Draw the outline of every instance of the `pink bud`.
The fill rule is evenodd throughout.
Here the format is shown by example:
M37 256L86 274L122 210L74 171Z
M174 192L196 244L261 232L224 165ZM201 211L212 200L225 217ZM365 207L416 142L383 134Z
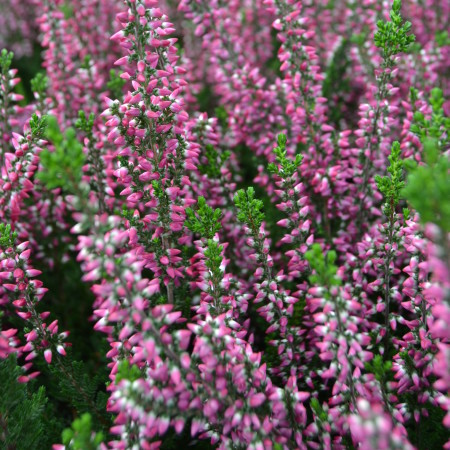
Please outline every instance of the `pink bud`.
M47 363L50 364L52 360L52 351L50 349L46 349L44 352L44 357Z
M265 395L263 393L259 393L250 397L250 399L249 403L251 407L257 407L263 404L266 399Z
M144 5L140 4L137 8L137 12L140 16L144 16L145 14L145 9Z
M58 345L57 348L57 352L63 356L66 356L66 352L64 347L62 345Z

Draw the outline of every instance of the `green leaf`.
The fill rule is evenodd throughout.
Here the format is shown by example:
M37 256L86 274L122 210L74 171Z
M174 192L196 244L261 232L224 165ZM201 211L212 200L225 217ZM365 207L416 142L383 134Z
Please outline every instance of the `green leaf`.
M94 123L95 117L93 113L90 114L87 118L84 112L85 111L80 110L78 114L78 118L75 124L76 127L84 132L88 135L92 134L92 131Z
M208 239L212 239L217 232L221 229L221 225L220 221L222 216L221 210L217 209L214 210L206 204L206 201L204 197L200 196L195 210L191 208L186 208L186 215L187 219L185 223L186 227L195 233L197 233Z
M140 378L142 378L142 374L139 368L135 365L130 365L129 361L125 360L121 360L118 366L118 370L116 375L115 382L117 384L122 380L126 379L132 382Z
M286 180L293 176L302 162L303 156L300 154L295 155L294 161L287 157L286 145L287 141L287 137L283 134L279 134L277 140L278 146L274 150L274 154L275 154L278 165L274 163L270 163L268 166L268 170L272 173L279 175L282 179Z
M126 81L127 80L122 79L118 73L113 69L111 69L110 72L110 79L107 83L107 88L110 92L110 95L112 99L117 99L121 97L122 95L123 86L125 85Z
M14 246L18 236L17 232L13 231L12 232L11 226L10 224L6 224L0 223L0 247L3 248L13 247Z
M43 73L38 73L31 81L31 87L33 92L39 96L39 98L43 98L47 89L48 85L48 77Z
M332 286L338 286L341 284L341 280L337 275L337 267L335 263L337 258L336 252L332 250L325 255L320 244L316 243L305 253L305 258L309 263L313 273L309 278L312 284L314 284L328 288Z
M230 156L232 152L226 151L220 154L211 144L206 144L205 149L206 153L205 153L208 163L199 165L199 171L203 174L207 175L211 179L215 179L219 178L221 173L221 169Z
M402 194L413 208L419 213L420 219L423 224L431 222L439 226L444 234L450 232L450 185L449 180L450 162L448 156L442 155L433 163L419 166L411 171L407 178L406 187L402 190Z
M444 234L450 232L450 188L449 177L450 165L448 153L445 153L450 143L450 119L444 115L443 106L445 102L443 91L439 88L432 88L430 95L430 102L432 113L430 120L426 120L424 114L420 112L415 112L411 130L419 136L423 146L423 156L425 163L420 165L411 160L405 161L405 166L409 173L407 179L406 187L402 189L402 194L413 208L419 213L420 219L423 224L430 222L436 223Z
M378 175L374 177L379 191L384 195L385 204L384 213L388 216L395 212L395 208L400 199L400 193L405 184L403 180L403 162L400 158L401 151L399 142L395 141L392 146L391 153L389 157L390 165L387 170L390 175L382 177Z
M239 221L244 223L251 229L253 233L258 233L263 220L264 220L263 205L262 201L254 198L255 194L255 191L253 187L249 187L246 192L242 189L237 192L234 197L234 202L239 211L237 217Z
M104 439L103 433L99 432L97 433L92 430L93 427L91 415L89 413L85 413L80 417L74 420L71 428L65 429L62 434L62 441L67 449L80 450L96 450L100 445Z
M49 190L57 188L62 188L70 192L77 192L82 176L82 168L85 163L85 157L82 144L78 140L74 128L68 128L64 135L60 130L56 118L52 116L48 116L45 136L55 147L54 152L46 148L40 155L42 169L38 172L36 176ZM87 126L91 123L85 120L84 124ZM92 119L90 115L89 121Z
M0 67L2 74L6 74L10 68L14 55L12 52L8 52L6 49L2 49L1 53L0 54Z
M393 65L392 57L398 53L408 51L410 46L415 40L415 36L410 34L412 26L410 22L403 22L403 18L401 16L401 7L402 5L400 0L394 0L390 14L391 22L385 22L380 19L377 23L377 31L374 36L374 42L376 46L382 49L383 57L386 65L391 66Z

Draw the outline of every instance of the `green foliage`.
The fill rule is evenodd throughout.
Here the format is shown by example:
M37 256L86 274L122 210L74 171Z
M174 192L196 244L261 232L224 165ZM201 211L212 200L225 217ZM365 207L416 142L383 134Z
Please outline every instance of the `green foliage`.
M416 101L418 100L419 91L417 88L413 87L411 87L410 90L410 100L412 105L414 106Z
M386 176L382 177L378 175L374 177L379 191L384 195L385 203L384 212L388 217L395 213L395 209L400 199L400 195L402 188L406 185L402 179L403 175L403 162L400 158L401 151L399 142L395 141L392 146L391 150L391 154L389 157L390 165L387 170L391 176Z
M91 415L88 413L84 413L81 417L74 420L71 427L64 430L62 434L62 441L67 449L80 450L96 450L104 439L103 433L99 432L97 433L92 430L93 425Z
M294 310L292 315L289 319L289 324L292 326L301 326L306 310L305 312L306 304L306 299L302 296L294 305Z
M406 188L403 189L402 194L419 214L422 223L432 222L439 226L444 233L450 232L450 185L449 180L450 162L448 156L440 155L434 164L419 166L408 175Z
M278 54L281 44L280 40L277 37L277 31L272 27L271 34L271 38L272 56L266 61L265 66L272 72L279 77L281 74L281 63L279 59Z
M440 30L436 32L436 34L435 39L436 43L439 47L443 47L450 46L450 36L448 31L446 30Z
M161 200L163 198L164 198L165 193L162 185L160 181L158 180L153 180L152 183L153 191L153 195L157 198Z
M408 51L411 54L418 54L420 53L422 49L422 45L418 42L414 42L409 46Z
M48 127L46 131L46 139L52 142L55 148L54 151L44 150L40 156L43 169L37 173L37 178L49 189L62 188L70 192L76 192L82 176L82 168L85 162L85 157L83 151L83 147L77 139L76 133L73 128L68 128L63 136L55 117L49 115L48 120Z
M237 217L239 221L246 224L251 229L253 233L258 233L260 227L264 218L264 213L262 212L263 206L263 201L254 198L255 194L255 191L253 187L249 187L246 191L242 189L237 192L234 197L234 202L239 211Z
M409 428L409 437L412 444L416 446L419 450L439 450L445 448L445 445L448 440L448 429L443 424L445 414L445 410L439 405L428 402L426 406L428 417L422 415L420 419L420 423L413 422ZM419 409L424 407L423 403L417 405L417 397L405 395L407 404L414 404L418 410Z
M403 208L403 217L405 221L410 219L410 215L411 211L407 208Z
M4 117L1 119L6 121L6 117L8 113L8 99L9 93L13 90L9 82L11 78L9 72L14 56L13 52L9 52L5 49L3 49L0 54L0 72L2 85L0 91L0 117ZM17 85L15 90L20 90L22 86Z
M215 109L214 113L223 129L226 131L228 127L228 113L225 108L221 105L216 108Z
M107 88L110 92L111 98L113 99L117 99L121 97L122 95L123 86L125 85L126 81L127 80L122 79L118 73L113 69L111 69L110 72L110 79L107 83Z
M61 3L60 8L61 11L64 15L64 17L66 20L71 18L74 14L73 5L72 7L71 2L66 2L68 1Z
M208 239L212 239L217 232L221 229L221 225L220 221L222 215L219 209L214 210L206 204L206 201L204 197L200 196L198 200L197 207L195 211L191 208L186 208L186 213L187 219L185 223L186 227L193 232L198 234Z
M410 376L414 373L417 373L417 369L416 364L413 358L409 355L407 350L403 350L405 351L400 352L400 356L404 362L404 366L403 366L406 373Z
M253 180L259 175L258 166L266 167L268 159L259 157L245 145L239 145L234 152L238 160L239 165L242 169L243 178L237 184L237 189L246 189L251 186L255 191L255 196L263 202L263 207L264 215L272 219L265 224L272 238L272 244L274 245L285 235L285 230L277 225L277 221L285 218L285 213L278 209L265 189L258 185L253 186ZM233 266L233 260L229 263Z
M48 77L43 74L45 73L38 73L31 81L31 87L33 92L39 95L39 98L42 98L46 91L48 86Z
M0 226L0 247L3 248L13 247L14 246L18 236L17 232L13 231L12 232L11 225L1 223Z
M424 148L424 156L425 164L418 166L412 163L408 164L409 173L406 187L402 190L402 194L419 214L421 219L422 223L432 222L438 225L444 233L448 233L450 229L450 189L449 176L450 164L449 157L444 153L450 144L450 118L444 115L443 106L445 100L441 89L435 88L431 90L430 102L432 109L432 116L428 121L421 112L416 111L414 115L414 122L410 129L420 138ZM413 101L417 98L417 93L412 90L411 95Z
M205 251L205 258L206 256L205 265L209 269L213 279L217 280L218 279L222 279L223 273L220 267L222 263L223 258L222 257L223 246L219 245L217 242L212 239L208 239L207 247Z
M142 377L142 374L139 368L135 365L130 365L129 360L121 360L118 365L118 370L116 375L115 382L117 384L124 379L128 380L132 382Z
M443 105L445 101L442 90L437 87L431 90L430 102L432 109L432 115L430 120L427 120L422 112L418 111L414 112L414 122L411 126L411 131L419 137L424 147L425 157L428 158L428 163L432 163L436 162L438 154L445 150L450 145L450 117L445 117L443 109ZM414 91L411 92L412 101L417 100L417 93ZM430 158L434 160L430 162Z
M337 256L336 251L329 251L325 256L319 243L316 243L305 253L305 257L309 263L313 273L309 277L310 283L328 288L334 286L338 286L341 284L341 280L337 275L337 267L335 263Z
M360 47L364 45L366 41L367 37L366 33L354 33L350 38L350 42Z
M209 85L205 85L196 96L197 103L200 111L204 111L212 115L213 112L216 105L214 103L214 97L212 89Z
M88 135L92 135L92 131L94 124L95 116L92 112L87 118L86 116L84 112L85 111L80 110L78 114L78 118L79 117L75 123L75 126L79 129L84 132Z
M55 238L62 235L56 230L47 238L38 235L37 238L46 252L54 256L56 263L50 270L45 261L36 261L35 268L44 272L39 276L48 290L45 297L45 302L41 303L42 308L51 308L53 315L59 318L59 325L61 330L70 330L70 341L77 343L70 348L70 356L75 360L83 360L85 364L85 369L90 376L98 376L102 373L103 379L98 383L103 385L108 378L108 370L105 366L107 360L105 356L109 349L109 345L104 336L94 330L90 321L94 297L87 284L80 281L83 273L74 258L68 260L64 262L61 261L69 251L69 245L73 245L74 239L65 245L60 244L55 248L50 245ZM54 381L52 377L48 387L49 392Z
M1 53L0 54L0 67L2 74L6 74L10 68L14 55L12 52L8 52L6 49L2 49Z
M31 118L30 121L30 127L33 138L37 139L41 139L44 135L45 132L47 128L47 124L48 116L39 117L34 113Z
M107 394L104 392L105 388L105 378L102 373L98 373L92 376L84 362L71 360L70 351L64 359L59 359L57 364L50 365L49 369L53 376L53 380L57 380L58 390L54 394L74 408L79 415L88 412L92 414L95 421L95 427L109 428L111 416L106 411Z
M204 197L199 197L197 207L195 211L190 208L186 208L186 213L187 219L185 223L186 227L193 232L198 234L207 239L207 244L204 255L205 257L205 265L209 271L209 278L211 281L209 288L210 293L214 299L214 304L212 307L222 310L222 305L220 301L222 294L221 281L223 278L223 271L221 270L223 245L222 246L212 238L221 228L220 220L222 215L219 209L214 210L207 205Z
M319 401L317 398L313 397L310 402L311 407L315 415L319 421L323 422L327 422L328 420L328 415L326 411L325 412Z
M88 70L90 69L91 65L91 57L90 55L86 55L84 58L83 62L82 62L80 67L83 69Z
M0 360L0 448L5 449L25 450L49 448L53 437L51 433L51 427L48 422L47 401L44 388L40 387L36 392L32 392L30 384L19 383L17 379L23 372L17 365L15 355L10 355L6 360Z
M323 81L322 93L323 97L328 99L328 103L330 108L329 114L330 120L338 126L342 115L342 108L346 102L346 93L350 91L350 79L347 75L350 64L349 57L349 46L351 39L343 39L341 43L334 53L325 71L325 78ZM363 34L363 43L359 45L364 45L367 38L365 34ZM358 43L358 38L354 37L355 43Z
M286 145L287 139L285 134L279 134L277 140L278 146L274 150L274 154L275 154L278 165L274 163L270 163L268 166L268 170L272 173L279 175L283 179L287 179L293 176L302 162L303 156L299 154L296 155L294 161L290 160L287 156Z
M15 89L15 91L25 96L24 100L19 103L22 105L28 104L35 99L34 93L31 87L31 81L36 75L38 73L42 71L42 47L36 42L32 42L33 50L31 54L19 56L15 55L12 64L18 71L17 77L21 78L21 82ZM43 112L43 108L39 108Z
M219 178L221 173L221 169L225 162L227 161L231 154L228 150L220 154L212 145L208 144L205 146L206 152L206 157L209 164L199 165L199 171L203 174L207 175L211 179L215 179Z
M415 36L410 33L412 25L409 21L404 22L400 12L402 3L401 0L394 0L390 15L391 21L385 22L380 19L377 23L378 30L375 34L374 38L374 42L376 46L382 49L383 56L384 60L389 62L388 65L389 65L391 57L401 52L407 52L410 46L415 40Z
M368 373L372 373L375 377L377 381L384 385L387 380L389 379L392 374L391 372L392 366L392 361L383 361L383 357L380 355L375 355L372 361L365 363L365 368Z

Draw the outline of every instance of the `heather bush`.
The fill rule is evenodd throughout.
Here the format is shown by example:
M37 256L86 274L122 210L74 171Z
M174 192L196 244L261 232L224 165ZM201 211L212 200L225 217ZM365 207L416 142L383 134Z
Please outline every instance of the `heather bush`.
M0 11L0 127L0 449L235 449L264 450L323 449L450 449L450 81L450 39L448 33L450 6L445 0L374 1L326 0L3 0Z

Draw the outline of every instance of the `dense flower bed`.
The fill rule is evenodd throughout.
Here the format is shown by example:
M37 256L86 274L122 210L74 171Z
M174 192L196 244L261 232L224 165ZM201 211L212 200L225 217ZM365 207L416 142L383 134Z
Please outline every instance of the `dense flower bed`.
M375 1L329 0L5 0L0 7L0 44L10 48L0 54L0 449L140 449L205 448L262 450L301 449L450 449L450 185L449 181L450 118L450 38L448 32L450 4L444 0Z

